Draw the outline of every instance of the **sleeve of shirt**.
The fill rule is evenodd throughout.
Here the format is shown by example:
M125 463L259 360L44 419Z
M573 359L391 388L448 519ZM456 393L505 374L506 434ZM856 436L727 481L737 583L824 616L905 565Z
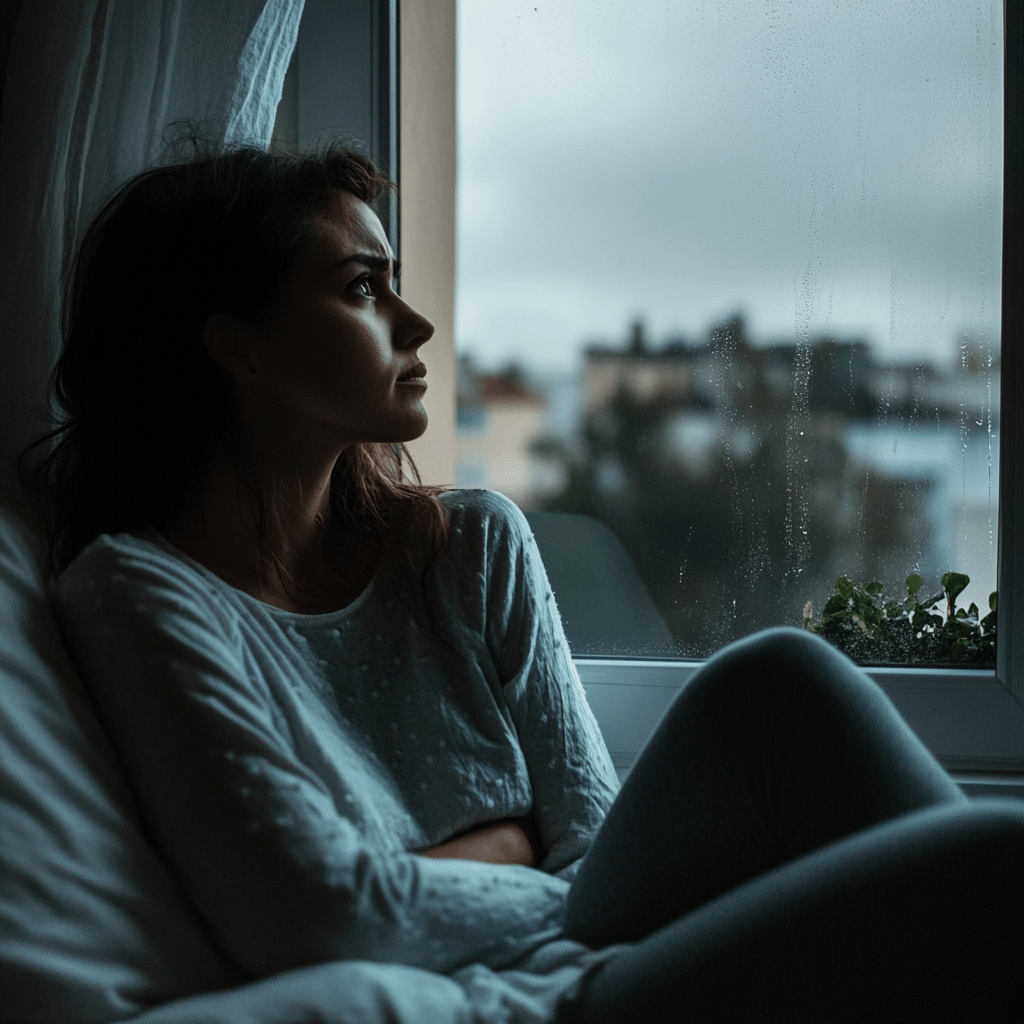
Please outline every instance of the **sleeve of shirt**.
M487 642L503 683L505 696L528 768L534 796L533 815L544 853L541 869L569 879L591 843L618 791L618 780L600 729L591 711L570 655L555 600L536 543L523 514L509 500L493 495L498 504L488 531L487 608Z
M251 974L262 975L333 959L382 960L447 973L476 961L498 970L513 964L561 928L566 882L530 868L431 859L372 848L317 776L295 757L287 722L259 674L250 672L231 612L192 568L170 557L103 538L75 560L58 582L57 603L62 629L121 756L153 838L223 948Z

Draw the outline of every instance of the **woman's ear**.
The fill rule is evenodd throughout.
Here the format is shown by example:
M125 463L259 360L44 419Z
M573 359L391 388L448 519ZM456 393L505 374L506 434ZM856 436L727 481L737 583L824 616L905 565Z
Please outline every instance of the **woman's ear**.
M240 387L257 378L259 370L259 344L255 333L231 314L219 312L208 317L203 328L204 343L211 357L230 374Z

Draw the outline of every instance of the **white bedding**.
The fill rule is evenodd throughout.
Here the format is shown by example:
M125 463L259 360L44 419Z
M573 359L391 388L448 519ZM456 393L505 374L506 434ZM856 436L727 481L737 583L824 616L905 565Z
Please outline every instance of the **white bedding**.
M16 516L0 510L0 1024L100 1024L137 1017L140 1024L462 1024L471 1020L464 992L447 978L410 968L361 963L327 963L248 984L214 946L141 830L131 793L57 631L47 600L35 543Z

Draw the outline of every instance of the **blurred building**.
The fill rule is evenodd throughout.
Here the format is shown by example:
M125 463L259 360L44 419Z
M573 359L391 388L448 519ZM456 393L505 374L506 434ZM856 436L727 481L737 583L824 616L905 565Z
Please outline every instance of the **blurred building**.
M933 574L951 569L972 575L972 586L964 597L986 607L988 592L995 587L996 467L998 463L998 358L979 342L964 338L955 365L945 366L922 360L900 364L876 362L867 341L820 336L802 344L788 339L765 345L751 343L741 317L734 316L711 328L703 341L671 339L652 346L641 323L634 323L623 342L592 344L585 349L580 380L582 416L597 417L623 393L635 402L665 404L672 410L665 422L667 453L691 474L701 476L715 453L725 450L737 464L743 464L765 439L792 447L793 475L806 473L802 466L838 458L846 467L832 482L838 488L830 500L837 526L848 519L852 536L872 487L895 489L903 517L911 521L913 507L919 507L919 541L911 566Z
M713 327L704 343L691 343L683 339L672 339L658 349L648 344L642 322L633 323L626 346L591 345L584 350L583 409L588 413L606 406L622 389L637 401L666 401L684 410L727 412L735 408L760 415L791 410L795 384L801 384L806 410L859 418L873 415L878 399L875 393L885 382L875 380L876 368L865 340L839 340L825 336L799 347L793 341L765 346L751 344L742 317L734 316Z
M667 399L682 405L703 404L698 385L701 363L706 361L707 349L691 347L682 343L670 344L662 349L652 350L647 342L642 321L632 325L628 343L623 349L596 344L587 347L584 354L583 391L582 407L585 414L606 406L620 390L625 390L634 398L641 401Z
M459 358L456 445L456 485L466 487L487 487L501 492L522 507L529 508L537 496L559 490L562 477L555 466L534 456L532 447L545 431L546 403L543 394L528 383L520 371L513 367L496 374L476 370L468 356Z

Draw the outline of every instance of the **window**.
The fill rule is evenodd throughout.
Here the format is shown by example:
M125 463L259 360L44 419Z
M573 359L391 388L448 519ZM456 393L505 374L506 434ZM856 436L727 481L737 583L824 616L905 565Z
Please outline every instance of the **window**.
M621 5L577 10L573 4L472 3L460 6L460 407L480 406L480 385L504 375L544 394L548 413L519 442L542 472L525 498L502 485L502 460L491 458L489 483L532 511L560 510L596 516L618 533L677 640L683 659L659 660L653 648L573 645L580 669L619 766L627 767L669 698L700 658L733 637L772 623L799 624L806 599L821 605L839 573L896 586L917 570L934 586L945 569L969 572L975 584L965 598L985 607L997 570L999 440L1013 413L999 402L999 374L1014 371L999 350L1002 4L957 2L920 9L882 3L826 11L816 4ZM1009 769L1024 766L1024 713L1012 694L1009 644L1003 643L998 671L882 668L874 673L927 743L954 769ZM1013 599L1004 565L1000 617L1005 624ZM690 71L708 76L684 89ZM650 508L667 502L654 526ZM1016 89L1007 56L1007 90ZM637 483L647 460L647 490ZM457 447L474 443L459 429Z

